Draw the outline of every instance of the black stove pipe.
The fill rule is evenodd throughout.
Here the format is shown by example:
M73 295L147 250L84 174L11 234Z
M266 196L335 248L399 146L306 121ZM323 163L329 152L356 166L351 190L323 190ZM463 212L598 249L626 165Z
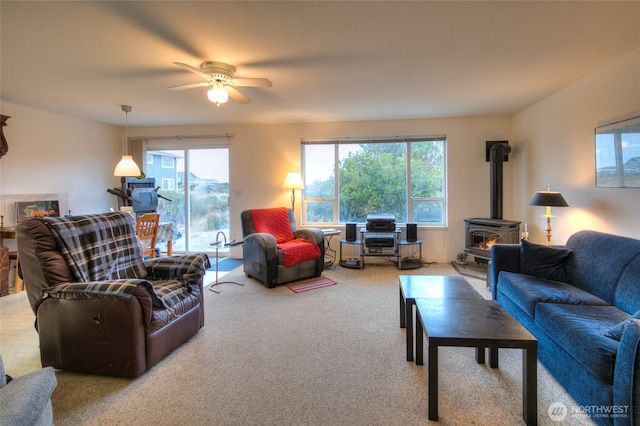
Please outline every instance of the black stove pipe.
M490 219L503 219L503 162L504 155L509 154L512 148L506 143L497 143L492 145L490 151Z

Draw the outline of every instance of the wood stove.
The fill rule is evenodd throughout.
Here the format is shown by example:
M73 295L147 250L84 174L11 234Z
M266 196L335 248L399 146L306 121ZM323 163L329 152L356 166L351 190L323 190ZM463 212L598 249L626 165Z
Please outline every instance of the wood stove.
M503 162L508 160L508 155L511 149L507 141L487 141L487 152L490 163L490 218L475 218L465 219L465 247L463 257L463 264L469 255L474 256L476 262L486 263L490 258L491 247L495 244L513 244L519 242L520 228L520 221L503 220L502 216L503 180Z
M505 244L518 243L520 232L520 222L507 220L482 218L465 219L465 233L466 237L464 253L465 257L469 255L474 256L476 262L481 261L488 261L490 258L490 252L492 245L500 243Z

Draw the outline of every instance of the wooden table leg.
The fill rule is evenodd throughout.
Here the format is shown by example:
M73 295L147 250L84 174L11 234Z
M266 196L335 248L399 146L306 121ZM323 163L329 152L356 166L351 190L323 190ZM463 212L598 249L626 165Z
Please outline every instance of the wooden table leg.
M430 341L428 345L428 419L434 421L438 421L438 346L434 344Z
M414 334L418 332L413 329L417 330L417 324L414 328L413 313L414 307L414 303L407 300L405 303L405 311L406 341L407 357L407 361L413 361L414 343ZM415 337L416 343L417 348L417 337ZM419 322L418 318L416 318L416 322Z
M489 355L489 364L491 368L499 368L499 360L498 349L497 347L495 348L490 348Z
M523 373L523 418L527 425L537 425L537 344L529 349L523 349L523 365L522 369Z
M399 290L399 301L400 321L400 328L405 328L405 316L406 318L405 309L405 301L404 296L402 291L402 287L400 287Z
M421 321L420 316L418 312L416 312L415 333L415 361L416 365L424 365L423 358L423 340L424 332L423 325ZM407 330L408 333L408 327Z

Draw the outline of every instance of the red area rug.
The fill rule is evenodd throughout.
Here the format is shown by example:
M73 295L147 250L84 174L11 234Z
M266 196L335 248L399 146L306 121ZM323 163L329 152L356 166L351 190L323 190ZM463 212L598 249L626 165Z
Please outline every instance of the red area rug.
M330 279L323 276L320 276L302 281L298 281L287 285L287 287L295 293L300 293L317 289L330 286L338 284L336 282Z

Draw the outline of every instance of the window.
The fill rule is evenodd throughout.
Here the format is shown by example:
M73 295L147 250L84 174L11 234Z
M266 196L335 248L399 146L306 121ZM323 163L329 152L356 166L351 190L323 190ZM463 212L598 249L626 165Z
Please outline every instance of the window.
M393 139L358 139L322 141L302 141L303 174L305 185L303 201L303 223L308 224L334 224L352 222L364 223L368 214L373 213L393 214L398 223L417 222L424 226L446 226L446 138L442 136Z
M171 191L175 190L175 180L171 178L163 178L161 179L162 183L162 189Z
M167 156L161 156L162 162L162 167L165 168L171 168L171 169L175 168L175 160L173 157Z

